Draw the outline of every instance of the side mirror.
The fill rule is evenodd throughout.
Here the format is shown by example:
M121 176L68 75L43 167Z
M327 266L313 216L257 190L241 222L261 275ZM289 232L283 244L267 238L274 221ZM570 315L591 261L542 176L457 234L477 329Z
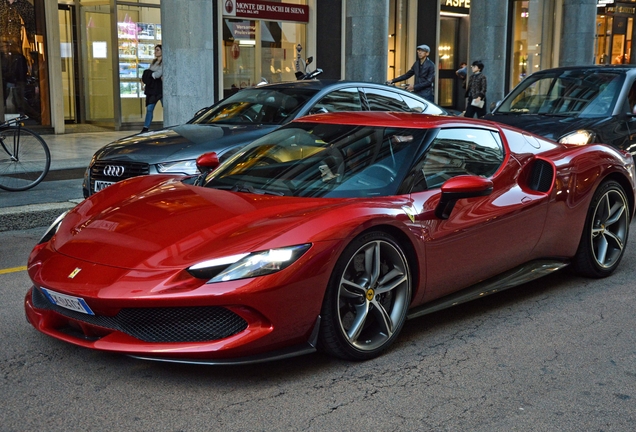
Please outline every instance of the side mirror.
M201 174L206 174L212 171L217 168L220 164L220 162L216 152L208 152L210 153L205 153L196 159L196 165Z
M312 63L313 61L313 56L311 56L307 58L306 61L306 65L308 65Z
M442 192L440 201L435 210L435 215L441 219L448 219L456 203L460 199L469 198L489 195L493 189L493 184L491 180L479 176L469 175L462 175L447 180L441 187Z
M206 108L203 108L199 110L195 113L194 118L198 117L199 116L207 110L210 108L208 107L204 107Z

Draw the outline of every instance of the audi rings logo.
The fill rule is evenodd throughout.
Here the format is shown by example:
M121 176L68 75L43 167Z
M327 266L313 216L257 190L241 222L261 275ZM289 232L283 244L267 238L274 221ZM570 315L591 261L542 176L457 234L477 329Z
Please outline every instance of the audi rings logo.
M104 175L112 177L120 177L124 174L125 168L122 166L108 165L104 167L103 172Z

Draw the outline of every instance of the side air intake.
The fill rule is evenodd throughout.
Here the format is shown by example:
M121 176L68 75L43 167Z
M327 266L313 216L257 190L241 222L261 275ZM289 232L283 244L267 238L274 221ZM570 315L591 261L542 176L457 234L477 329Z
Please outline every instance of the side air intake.
M534 162L530 173L528 187L533 190L541 192L548 192L552 185L554 178L554 169L551 164L541 159L534 160Z

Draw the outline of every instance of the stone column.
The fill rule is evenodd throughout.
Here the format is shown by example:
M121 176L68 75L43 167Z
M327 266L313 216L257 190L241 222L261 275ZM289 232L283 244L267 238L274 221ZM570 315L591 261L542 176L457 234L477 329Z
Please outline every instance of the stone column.
M505 94L506 48L506 43L508 12L508 0L472 0L470 8L470 27L468 69L470 74L470 64L476 60L481 60L484 64L483 72L487 79L487 95L488 112L493 104L502 99Z
M562 32L560 36L560 43L559 66L589 65L594 64L594 45L596 33L595 29L596 21L596 8L597 0L563 0L563 9Z
M218 2L207 0L161 0L161 11L163 62L163 85L164 125L181 124L192 118L196 111L212 104L215 100L215 58L217 54L216 43L218 36L214 34L214 8Z
M346 4L345 45L345 79L381 83L386 81L386 72L388 63L388 28L389 0L347 0Z

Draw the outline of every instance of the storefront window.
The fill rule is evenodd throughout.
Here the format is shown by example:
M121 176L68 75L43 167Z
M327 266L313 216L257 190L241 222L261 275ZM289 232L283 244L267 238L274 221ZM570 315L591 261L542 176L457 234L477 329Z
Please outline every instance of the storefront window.
M248 13L242 8L252 3L228 2L223 7L223 47L222 58L224 98L243 88L250 87L262 82L271 83L296 80L296 71L305 72L305 58L313 54L305 52L306 38L306 26L308 11L305 0L290 0L283 2L275 2L287 5L296 4L304 6L299 8L285 7L281 9L260 9ZM315 63L307 69L313 70Z
M261 24L261 77L270 83L296 80L296 65L293 58L298 54L303 59L304 51L296 51L299 43L301 48L305 45L305 25L291 22L279 22L263 21ZM304 62L300 61L300 71L305 72ZM306 68L313 70L315 63Z
M538 0L512 0L512 22L513 38L510 71L510 87L514 87L527 76L537 71L552 67L554 11L554 2Z
M117 13L117 32L119 68L118 74L119 78L119 95L121 99L121 113L122 123L138 122L142 121L145 115L145 96L141 79L144 70L149 67L154 58L154 47L161 44L162 36L160 16L160 8L155 8L128 6L118 6ZM153 121L163 121L163 105L159 102L154 109Z
M633 18L625 16L616 16L603 14L597 16L596 25L597 30L595 48L595 64L629 64L631 59Z
M4 0L0 2L0 60L2 80L0 112L0 121L15 117L21 114L26 114L31 119L26 123L50 125L50 108L48 94L48 68L47 59L45 55L46 51L44 10L43 3L39 1L34 5L33 0L15 0L11 2Z
M270 83L295 80L297 57L304 59L305 31L305 24L289 22L259 21L235 19L224 19L224 44L223 67L224 97L228 96L239 89L252 86L262 82ZM304 71L304 61L300 61L300 70Z

